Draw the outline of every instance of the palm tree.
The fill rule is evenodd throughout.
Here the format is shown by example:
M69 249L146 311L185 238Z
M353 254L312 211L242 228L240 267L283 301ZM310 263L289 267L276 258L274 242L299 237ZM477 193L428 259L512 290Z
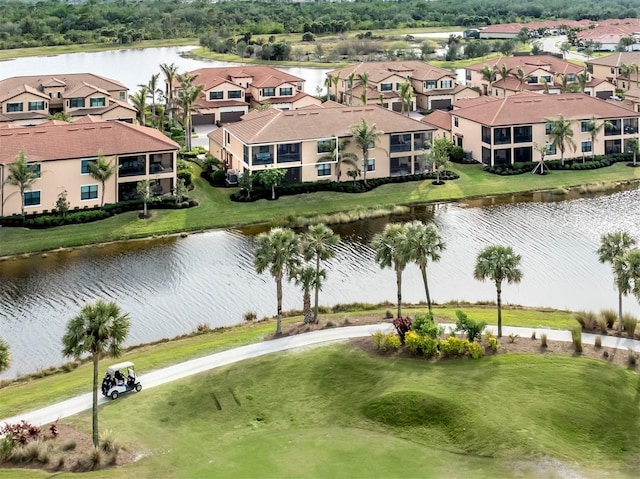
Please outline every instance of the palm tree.
M577 91L581 93L584 93L587 85L589 82L589 77L587 72L585 70L577 75L576 74L577 87Z
M396 273L397 295L397 317L402 318L402 274L409 261L411 261L412 254L409 248L406 233L407 233L405 225L392 223L386 225L382 233L375 234L370 244L375 252L375 261L383 268L392 266Z
M79 358L87 353L91 356L93 363L93 403L92 412L93 440L94 446L98 447L99 443L98 426L98 367L100 357L106 355L117 358L121 353L122 345L126 339L130 328L130 320L128 314L123 314L117 304L100 299L92 303L85 304L77 315L67 322L66 331L62 339L64 355Z
M294 231L288 228L283 228L277 227L272 229L267 233L262 233L256 237L256 249L254 250L253 261L257 273L260 274L267 270L275 280L276 284L277 306L277 316L276 335L281 334L282 303L282 281L286 273L290 277L299 265L299 240Z
M518 80L519 82L519 91L521 91L523 85L526 81L528 77L527 73L521 68L523 67L518 66L516 73L512 73L512 76Z
M629 293L629 282L626 274L627 270L625 262L617 264L616 261L623 256L628 251L636 245L636 241L628 232L622 231L618 231L602 235L600 239L600 245L597 251L598 258L601 263L610 263L613 269L616 285L618 289L618 301L619 331L622 332L622 300L623 296Z
M414 91L412 85L408 80L400 84L400 88L399 95L401 99L401 113L405 113L404 112L405 103L407 107L406 110L408 115L411 110L411 108L414 95Z
M131 101L138 111L138 119L141 125L144 126L146 125L146 112L148 105L147 106L148 88L144 85L140 87L140 90L131 95Z
M151 76L149 82L146 86L151 99L152 119L155 120L156 118L156 94L161 92L158 88L158 82L160 73L156 73ZM143 84L138 86L144 86Z
M369 73L365 72L364 72L357 75L363 89L363 96L361 96L361 98L363 105L367 105L368 89L369 77Z
M557 72L556 77L560 79L559 87L560 91L561 94L568 93L570 90L570 85L568 82L567 76L562 73L558 73Z
M339 75L332 75L330 74L328 75L335 89L334 98L334 99L337 103L338 100L338 86L340 78Z
M502 282L506 280L508 284L521 282L522 277L522 273L519 267L521 259L520 255L515 254L512 248L500 245L492 245L485 248L478 254L474 271L474 278L481 281L489 280L494 282L496 287L497 297L498 331L498 337L502 337L501 299L502 287Z
M3 339L5 338L0 338L0 373L8 369L11 363L11 356L9 344Z
M510 76L512 72L512 68L508 68L504 62L501 67L496 70L499 75L500 75L503 82L503 89L504 97L506 97L506 83L506 79Z
M324 83L324 85L327 89L327 101L330 100L331 100L331 87L333 83L332 82L332 77L333 76L329 75L325 78Z
M349 97L349 103L350 107L352 105L353 93L354 82L355 76L355 72L352 72L348 77Z
M21 150L14 162L8 165L9 174L5 181L6 184L17 186L19 190L21 202L21 213L24 217L24 198L25 190L30 189L34 182L39 178L39 174L32 164L27 162L26 154L24 150Z
M377 141L380 134L377 130L375 124L369 126L363 117L359 123L351 126L351 130L354 140L361 149L363 156L363 180L365 185L367 184L366 175L368 167L368 154L371 146L375 147Z
M165 79L165 89L166 109L167 109L170 122L172 121L173 117L173 112L175 108L175 99L173 85L177 78L178 67L174 63L168 64L167 63L159 65L164 75Z
M561 163L564 167L564 155L567 143L575 152L577 146L573 140L573 121L564 119L562 115L559 115L559 119L555 120L546 119L547 122L551 124L551 129L549 135L552 140L552 144L560 150L561 154Z
M613 269L616 280L616 287L625 294L632 293L640 302L640 249L629 249L619 256L615 257L613 264ZM620 321L619 326L620 335L622 333L622 324Z
M346 139L342 139L335 143L334 149L332 153L324 155L317 160L317 163L321 163L336 162L336 172L337 182L340 182L341 174L342 164L346 164L356 169L358 159L357 155L351 152L346 151L349 144L350 144L350 140Z
M186 74L178 76L181 86L178 95L178 100L181 106L183 114L183 125L185 132L185 149L190 152L192 148L192 114L194 110L194 105L202 91L203 91L204 85L194 85L195 75Z
M89 163L89 172L92 178L100 182L102 187L101 200L101 208L104 204L105 184L116 171L116 166L105 158L102 154L99 154L97 161Z
M446 248L446 244L442 240L436 227L432 224L426 224L420 221L413 221L405 225L407 246L411 254L410 261L416 263L420 270L422 275L429 312L432 313L432 304L428 286L427 273L428 261L438 262L442 251Z
M623 77L627 80L627 90L629 90L631 85L630 86L631 80L631 72L634 70L632 66L627 64L622 64L621 67Z
M310 227L307 232L302 235L301 246L304 258L307 262L315 258L315 293L313 317L313 322L318 323L318 318L319 291L321 286L321 280L325 274L321 268L321 261L325 261L335 256L335 246L340 242L340 237L324 224L320 223Z
M315 288L316 291L320 290L323 282L326 277L326 271L322 269L318 270L311 266L308 266L292 271L292 277L296 284L296 285L300 286L303 292L303 315L305 324L310 324L318 321L314 318L314 313L311 308L311 290Z
M609 128L613 125L610 122L606 121L599 123L597 122L597 118L593 115L590 120L587 121L586 126L587 131L590 135L592 148L592 159L595 155L595 143L598 135L599 135L603 128Z
M487 95L489 87L495 79L495 72L496 72L495 68L496 67L492 68L487 65L484 65L480 71L482 75L482 79L488 83L486 84L484 90L484 94Z

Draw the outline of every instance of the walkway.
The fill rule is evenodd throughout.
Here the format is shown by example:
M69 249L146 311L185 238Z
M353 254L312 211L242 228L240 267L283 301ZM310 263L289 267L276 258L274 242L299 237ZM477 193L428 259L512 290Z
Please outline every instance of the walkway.
M332 342L370 336L375 331L389 332L394 330L389 322L370 325L343 327L321 330L252 344L181 363L140 376L143 390L216 368L263 355ZM89 409L92 405L92 393L87 393L65 401L40 409L0 420L0 424L18 422L24 419L31 424L44 425ZM550 341L571 342L571 332L563 330L503 326L503 336L507 337L511 334L529 338L534 330L538 338L544 333ZM632 349L640 353L640 341L611 336L602 336L602 346L624 350ZM583 344L594 344L596 335L583 333L582 338ZM112 400L100 395L99 404L103 404ZM497 326L491 325L486 328L497 334ZM443 324L447 331L456 327L452 324Z

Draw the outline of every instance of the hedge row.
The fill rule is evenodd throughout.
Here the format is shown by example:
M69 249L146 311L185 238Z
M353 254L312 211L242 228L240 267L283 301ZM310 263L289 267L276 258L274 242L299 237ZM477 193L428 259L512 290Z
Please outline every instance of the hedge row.
M285 196L324 191L331 191L349 193L359 193L366 192L385 184L394 183L402 183L412 181L421 181L429 179L436 179L436 174L433 172L418 174L392 177L368 179L366 185L363 181L327 182L315 182L291 183L280 185L276 188L276 192L277 196ZM271 199L271 189L260 186L255 186L248 199L246 190L240 190L229 197L232 201L245 202L256 201L260 199ZM440 174L440 180L454 180L459 178L459 175L450 171L445 171Z
M89 223L110 217L124 212L142 210L144 205L142 200L132 200L111 204L107 204L100 208L77 210L70 211L64 217L56 211L41 214L24 216L20 215L16 215L0 217L0 226L7 227L25 227L35 229L39 229L72 224ZM180 202L174 197L161 197L154 198L147 202L148 209L177 209L193 207L198 205L197 201L190 199Z
M633 155L629 153L621 153L604 156L597 156L593 159L575 159L565 160L564 166L560 160L545 161L545 166L550 170L585 170L596 169L610 166L616 162L633 160ZM502 165L490 167L485 167L485 171L491 173L505 176L510 175L515 175L532 172L539 162L523 162L510 165Z

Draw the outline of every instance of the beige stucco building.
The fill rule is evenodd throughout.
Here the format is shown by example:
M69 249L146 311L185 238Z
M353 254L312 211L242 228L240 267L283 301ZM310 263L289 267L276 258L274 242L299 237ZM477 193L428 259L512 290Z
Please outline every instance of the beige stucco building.
M292 111L271 109L251 112L239 122L227 125L209 134L210 152L226 163L229 169L240 172L254 172L274 167L287 169L287 180L308 182L337 180L338 176L335 145L347 141L346 151L356 155L360 169L367 169L367 178L396 176L421 172L425 167L423 155L431 143L434 127L376 105L356 107L346 107L330 101L321 106ZM363 120L370 126L374 124L379 134L376 143L370 147L367 163L362 161L362 149L354 142L351 128ZM341 165L341 180L347 180L348 165Z
M26 214L37 213L53 210L60 193L66 191L72 209L92 208L100 205L102 185L89 174L89 166L100 154L117 166L115 174L105 183L104 194L105 204L136 198L136 184L143 179L155 180L154 194L170 194L176 183L176 157L179 146L155 129L122 122L112 122L90 117L85 117L73 123L53 122L31 127L0 127L0 204L0 217L21 213L21 199L18 187L5 183L10 174L9 166L23 150L27 160L39 174L39 178L25 191L24 204Z

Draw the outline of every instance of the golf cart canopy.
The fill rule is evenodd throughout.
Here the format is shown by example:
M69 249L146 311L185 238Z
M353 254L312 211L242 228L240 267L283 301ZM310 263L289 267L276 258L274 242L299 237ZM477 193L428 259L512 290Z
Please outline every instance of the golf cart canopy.
M115 364L108 367L107 369L107 373L111 375L115 374L115 371L121 370L125 370L129 368L133 368L134 367L134 363L129 361L128 362L124 362Z

